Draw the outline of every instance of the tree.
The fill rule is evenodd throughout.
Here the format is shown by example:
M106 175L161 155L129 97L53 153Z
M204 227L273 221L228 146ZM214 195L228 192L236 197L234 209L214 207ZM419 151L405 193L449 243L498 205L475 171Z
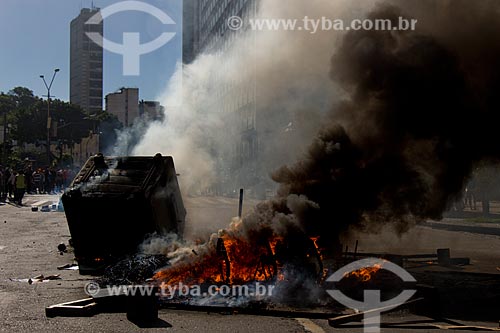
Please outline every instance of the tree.
M40 99L34 96L33 91L27 88L23 87L16 87L9 91L8 95L11 96L12 100L15 104L16 108L23 109L27 109L33 106L36 102L40 100Z
M5 164L10 153L11 146L7 140L7 127L8 121L7 123L8 115L9 111L15 106L10 96L2 93L0 93L0 117L2 125L2 133L0 133L3 139L2 141L1 150L2 156L1 154L2 162Z
M47 100L35 96L31 90L25 87L15 87L6 94L0 93L0 116L1 122L9 124L9 139L17 141L18 145L28 144L45 145L47 133ZM99 112L87 115L82 108L76 105L56 99L50 101L50 110L52 133L52 143L61 145L60 158L63 154L62 145L65 144L70 146L81 141L83 137L88 137L91 131L102 134L101 142L105 145L114 143L116 139L115 129L120 129L121 125L116 117L106 112ZM9 153L3 155L13 155Z
M82 108L74 104L72 104L58 100L53 100L51 103L51 116L57 124L57 138L62 141L79 143L83 137L87 137L93 126L92 122L87 118L85 113Z
M108 112L101 112L98 117L99 124L100 142L101 146L100 149L105 153L110 153L105 151L104 149L114 146L117 140L117 130L122 129L122 125L116 116Z
M23 87L17 87L8 92L7 97L12 107L8 121L12 126L11 139L16 140L21 144L26 143L37 143L46 141L47 109L47 101L36 97L30 89ZM87 119L85 113L79 106L56 99L50 101L51 115L52 125L54 130L53 134L58 139L69 143L76 142L80 142L82 138L88 136L89 132L92 128L92 122Z

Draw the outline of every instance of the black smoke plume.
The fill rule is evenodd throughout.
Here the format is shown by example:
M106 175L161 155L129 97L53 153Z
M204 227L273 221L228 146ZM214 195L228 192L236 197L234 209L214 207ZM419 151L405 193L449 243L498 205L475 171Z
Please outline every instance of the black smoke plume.
M500 155L500 39L500 4L496 1L473 2L469 1L452 1L447 6L433 2L424 2L415 8L406 8L414 16L393 5L380 6L368 16L373 19L389 19L396 25L400 16L416 17L420 22L416 31L352 31L346 34L331 61L331 76L346 92L346 99L334 106L328 123L312 144L306 157L294 165L282 167L273 174L273 179L281 184L278 201L286 201L291 194L302 195L315 204L303 206L294 214L308 235L331 235L333 240L340 233L355 225L374 226L393 222L399 231L405 231L410 223L428 219L440 219L452 202L458 198L473 168L480 163L497 160ZM283 212L290 211L288 206Z
M396 1L377 7L368 17L375 19L389 19L396 25L400 16L419 19L416 31L351 31L345 35L331 60L330 76L343 90L344 98L333 106L324 126L304 157L293 165L280 167L271 177L281 185L276 197L257 206L253 212L219 234L230 239L244 239L244 244L252 244L258 259L258 245L265 239L279 238L281 247L289 258L283 261L292 263L292 270L303 271L303 259L312 247L309 237L319 237L321 247L335 248L339 241L339 235L353 227L362 226L370 228L390 224L403 233L411 224L427 219L438 219L460 195L473 169L480 164L497 162L500 153L500 1L475 2L467 0L445 1L421 1L408 3ZM163 276L175 275L176 270L184 272L211 257L190 255L191 250L177 256L184 266L175 266ZM214 241L201 246L209 253L215 252Z

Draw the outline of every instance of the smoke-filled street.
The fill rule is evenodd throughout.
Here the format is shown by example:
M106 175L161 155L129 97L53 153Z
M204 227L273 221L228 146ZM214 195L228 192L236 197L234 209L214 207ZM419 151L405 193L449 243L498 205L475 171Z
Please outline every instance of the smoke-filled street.
M86 297L83 286L93 278L79 275L78 271L58 270L57 267L73 262L74 254L70 251L60 254L57 248L58 244L67 242L70 236L64 214L60 212L32 212L29 207L20 208L10 205L2 206L2 219L0 227L3 237L0 246L0 311L2 315L2 331L8 332L19 331L44 332L57 330L78 332L95 331L111 331L115 332L136 331L138 327L128 321L124 313L104 313L90 318L45 318L44 308L51 305ZM417 227L411 230L400 239L387 232L377 236L360 238L360 251L381 251L401 253L412 253L432 251L439 247L451 247L454 256L470 256L473 265L465 271L495 272L500 256L497 250L500 246L500 236L491 236L471 233L435 230L425 227ZM251 331L256 332L337 332L323 319L299 319L224 313L189 312L164 309L158 314L161 320L154 324L159 327L143 330L153 332L168 329L175 332L191 332L195 331L214 332L230 331L235 332ZM210 198L198 198L188 203L188 208L195 214L202 213L204 209L223 210L237 207L237 200ZM61 279L29 284L26 280L41 274L47 276L60 274ZM384 316L385 320L396 321L402 318L409 319L422 319L403 311ZM40 201L40 196L28 196L27 200L32 203ZM41 197L48 201L57 201L57 196ZM342 332L359 332L359 329L343 329ZM491 224L491 227L500 228L499 224ZM487 325L477 321L475 325ZM389 332L400 332L392 328ZM454 219L451 223L460 223ZM435 332L429 328L428 332Z
M74 0L68 1L0 0L0 229L0 332L42 331L303 332L499 331L500 263L500 6L499 0Z

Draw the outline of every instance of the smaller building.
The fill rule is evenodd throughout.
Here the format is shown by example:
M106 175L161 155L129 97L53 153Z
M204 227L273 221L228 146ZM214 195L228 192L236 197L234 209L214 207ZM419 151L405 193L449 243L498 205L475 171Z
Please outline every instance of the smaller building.
M139 111L139 88L120 88L117 92L106 95L106 111L116 116L125 128L126 127L133 126L134 120L140 116Z
M165 109L159 102L155 101L147 101L141 100L139 104L139 114L143 119L147 121L151 121L162 120L164 115Z

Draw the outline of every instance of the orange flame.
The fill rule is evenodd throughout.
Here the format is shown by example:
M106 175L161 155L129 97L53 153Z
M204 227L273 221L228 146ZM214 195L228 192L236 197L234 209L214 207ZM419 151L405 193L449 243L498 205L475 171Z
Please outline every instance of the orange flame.
M156 273L153 279L166 285L175 285L182 283L185 285L190 285L206 283L223 283L242 284L254 281L269 281L273 279L280 281L286 280L284 274L279 271L279 264L276 258L276 248L278 243L282 241L282 238L278 236L273 236L268 240L252 241L240 236L236 233L225 233L222 237L227 256L221 255L214 244L206 244L210 248L201 255L197 255L197 251L193 251L193 254L188 259L166 268ZM230 272L230 278L226 277L226 261L229 260ZM316 241L313 239L316 247Z
M313 242L314 246L319 254L322 261L323 259L323 257L322 252L318 244L319 238L321 237L317 236L319 237L311 237L311 239Z
M168 285L174 285L181 282L184 284L200 284L206 282L222 283L221 282L238 284L253 281L266 281L277 275L274 253L271 247L267 247L264 243L258 246L240 238L235 237L223 236L224 245L226 249L230 267L230 277L229 282L225 276L226 268L226 259L217 252L213 245L208 254L198 257L194 256L188 261L167 268L157 273L154 277L154 279L161 281Z
M371 280L380 269L382 269L382 264L374 264L373 266L364 268L348 273L347 273L343 276L348 278L352 277L357 279L362 282L367 282Z

